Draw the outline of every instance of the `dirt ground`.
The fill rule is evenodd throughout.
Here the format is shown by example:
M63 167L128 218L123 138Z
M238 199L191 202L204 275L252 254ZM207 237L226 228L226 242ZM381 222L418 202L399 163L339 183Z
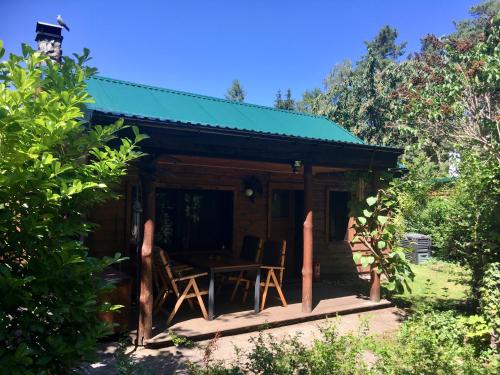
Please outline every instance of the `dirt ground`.
M186 367L186 361L201 362L207 345L210 341L199 341L191 348L173 346L159 349L151 349L128 347L126 353L129 353L134 362L139 364L146 374L188 374ZM370 332L377 335L389 333L397 329L404 313L395 307L338 317L337 325L340 333L346 333L350 331L356 331L361 320L368 320ZM216 341L216 347L212 359L226 361L235 360L235 347L239 348L243 353L251 348L249 339L258 335L257 331L233 336L221 337ZM293 336L300 333L300 340L304 343L310 343L320 335L319 328L329 323L324 319L269 329L263 332L271 334L277 338L288 336ZM102 346L98 351L99 361L95 363L86 365L81 369L84 374L101 375L119 374L115 353L118 343L109 343Z

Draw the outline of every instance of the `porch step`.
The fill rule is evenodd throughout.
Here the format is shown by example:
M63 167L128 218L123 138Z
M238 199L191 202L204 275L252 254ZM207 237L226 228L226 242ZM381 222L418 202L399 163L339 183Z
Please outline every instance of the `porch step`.
M302 313L300 303L290 304L286 307L278 306L269 307L257 315L252 311L234 312L220 315L212 321L206 321L200 318L185 320L175 324L147 341L145 347L150 348L168 347L173 345L169 332L170 330L175 335L185 337L192 341L200 341L210 339L218 332L223 336L229 336L298 323L334 317L338 315L345 315L382 309L392 306L391 301L383 300L377 303L369 301L366 297L355 295L350 295L320 301L315 307L311 313Z

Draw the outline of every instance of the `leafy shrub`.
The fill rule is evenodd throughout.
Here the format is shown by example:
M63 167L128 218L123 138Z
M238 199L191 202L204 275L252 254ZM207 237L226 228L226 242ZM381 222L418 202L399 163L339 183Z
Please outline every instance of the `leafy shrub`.
M88 125L83 119L85 104L91 100L86 91L85 81L96 70L85 66L88 59L88 49L74 60L65 56L59 65L23 44L23 56L12 55L0 64L0 293L0 374L54 374L66 373L80 362L94 356L96 340L106 334L108 327L97 319L97 312L112 309L111 305L99 303L97 296L111 287L95 275L119 259L118 254L115 258L98 259L90 257L81 240L93 227L88 221L87 216L96 204L116 196L111 189L124 174L129 163L140 155L135 144L143 137L134 129L135 139L120 138L119 133L125 129L121 121L105 127ZM0 41L0 58L5 54ZM108 146L112 141L116 147Z
M362 243L369 251L366 256L360 252L354 253L353 258L356 263L360 262L363 267L370 266L372 273L372 280L375 273L379 275L383 274L386 278L384 285L390 291L396 290L400 293L409 288L408 282L414 279L414 275L404 253L404 249L400 245L400 235L394 221L399 209L396 205L397 200L392 190L384 190L380 189L375 196L368 197L365 201L357 202L352 204L352 211L355 217L355 222L353 226L355 233L352 243Z
M191 372L196 375L215 374L235 375L240 374L320 374L361 374L366 372L368 367L363 360L363 356L368 338L364 325L356 334L339 335L338 326L334 323L321 328L322 338L314 341L311 346L307 346L302 343L299 335L289 336L279 339L272 335L266 335L262 332L257 336L250 339L252 347L243 357L240 350L236 349L238 358L234 363L227 365L220 361L204 360L202 366L191 363L189 367Z
M480 301L481 313L490 332L490 343L493 349L498 352L500 343L500 266L500 262L496 262L490 264L487 268L481 283L480 291L481 297Z
M401 329L393 340L389 340L373 347L377 359L372 369L373 373L384 374L484 374L495 373L491 364L481 357L481 348L470 342L467 337L468 330L460 316L451 311L445 312L433 312L417 313L402 325Z
M316 340L313 345L308 354L307 360L308 366L308 373L315 374L364 374L368 372L369 367L365 360L368 345L371 339L367 334L367 330L368 326L362 323L357 333L340 334L335 324L326 327L321 330L323 336L321 340Z
M454 221L447 223L450 227L450 253L460 262L469 266L472 272L471 285L471 291L475 301L479 302L480 294L479 290L483 276L489 264L500 260L500 165L494 155L480 155L476 153L463 153L460 168L460 176L457 180L451 197L454 201L453 209L450 214Z
M335 324L322 329L322 337L309 345L304 345L297 336L277 340L274 336L261 333L258 337L251 339L253 345L249 352L234 363L226 364L219 361L205 363L201 366L193 364L189 366L194 375L220 374L300 374L328 375L367 374L379 375L392 374L496 374L499 368L494 355L483 346L481 341L472 340L468 335L469 329L462 316L450 311L444 312L437 312L427 309L418 313L403 323L399 331L392 337L376 337L367 335L364 324L357 332L340 335Z
M426 204L422 210L418 210L418 219L409 224L410 231L413 232L425 234L430 236L432 240L432 256L443 259L449 258L449 241L450 223L451 219L449 215L452 203L448 197L444 196L429 196Z

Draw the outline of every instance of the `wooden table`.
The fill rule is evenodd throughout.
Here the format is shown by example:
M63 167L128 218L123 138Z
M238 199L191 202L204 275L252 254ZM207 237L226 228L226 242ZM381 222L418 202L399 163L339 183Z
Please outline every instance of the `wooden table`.
M257 314L259 312L260 296L260 279L261 275L260 268L261 264L254 262L236 258L226 253L188 252L184 253L171 254L171 258L199 269L207 270L210 274L210 281L208 294L209 306L208 316L209 320L213 320L214 316L214 307L215 273L222 273L248 271L256 271L254 295L254 309Z

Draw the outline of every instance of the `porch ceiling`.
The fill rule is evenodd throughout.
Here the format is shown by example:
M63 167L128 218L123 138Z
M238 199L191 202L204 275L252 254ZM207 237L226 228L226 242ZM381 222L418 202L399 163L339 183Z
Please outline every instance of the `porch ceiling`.
M239 170L285 174L290 175L303 175L303 168L294 172L290 163L279 163L244 160L240 160L219 158L205 157L186 155L180 155L160 155L156 162L160 165L177 165L224 169ZM345 172L351 170L347 168L320 166L313 166L313 174L320 174L341 172Z

